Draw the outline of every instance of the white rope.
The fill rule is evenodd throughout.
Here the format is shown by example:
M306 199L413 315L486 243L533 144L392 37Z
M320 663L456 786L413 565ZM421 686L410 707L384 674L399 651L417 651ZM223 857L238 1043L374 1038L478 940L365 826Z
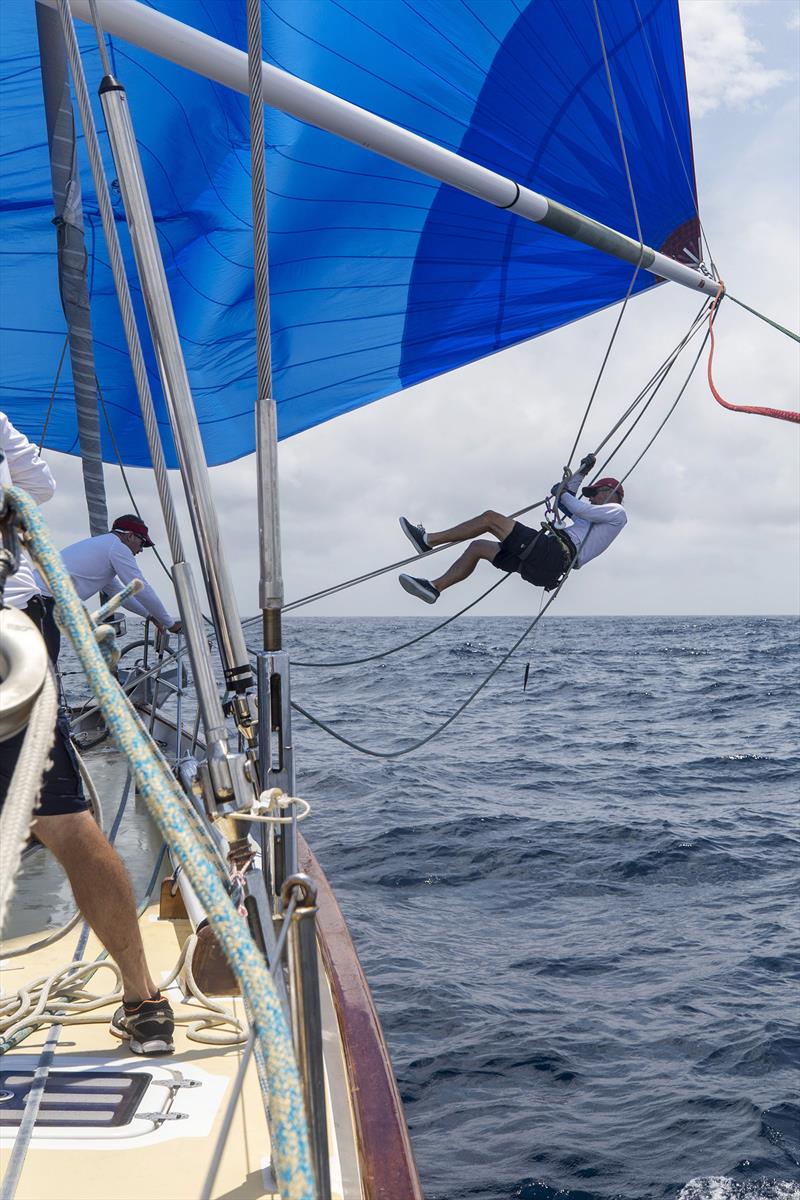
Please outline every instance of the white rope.
M109 1014L97 1011L123 1001L121 973L112 959L73 962L48 974L37 977L0 1001L0 1037L4 1043L10 1042L19 1031L25 1029L25 1036L49 1026L106 1023ZM193 1001L204 1011L192 1011L175 1016L176 1023L187 1025L186 1034L190 1040L207 1045L226 1046L238 1045L246 1040L247 1034L243 1023L220 1004L206 996L196 981L193 970L193 958L199 939L193 933L185 942L176 964L161 986L164 990L178 978L189 999L187 1004ZM89 990L87 984L97 971L103 968L112 971L115 977L115 986L111 991L95 992Z
M262 792L257 802L248 810L242 810L228 814L233 819L248 822L279 824L290 824L294 821L302 821L310 814L311 808L310 803L303 798L288 796L278 787ZM290 810L293 805L299 805L300 809L295 815L280 816L280 810Z
M0 818L0 925L5 917L7 906L13 894L16 876L41 790L50 752L53 745L58 708L58 692L52 669L48 664L46 676L29 721Z

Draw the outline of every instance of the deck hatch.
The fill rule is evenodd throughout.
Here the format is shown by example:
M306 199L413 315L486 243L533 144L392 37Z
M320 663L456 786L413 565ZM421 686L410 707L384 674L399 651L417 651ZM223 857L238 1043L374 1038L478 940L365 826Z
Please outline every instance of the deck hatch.
M37 1127L74 1125L84 1127L119 1127L130 1123L153 1078L152 1074L95 1071L75 1072L51 1071L48 1075L36 1123ZM33 1071L0 1071L0 1126L11 1126L20 1124L34 1075Z

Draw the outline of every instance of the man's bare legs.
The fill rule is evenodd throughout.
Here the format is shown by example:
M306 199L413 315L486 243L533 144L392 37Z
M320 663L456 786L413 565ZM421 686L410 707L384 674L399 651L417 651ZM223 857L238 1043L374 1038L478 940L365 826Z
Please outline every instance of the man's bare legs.
M431 581L434 587L440 592L465 579L471 574L482 559L493 561L499 549L499 543L513 530L514 520L493 510L488 510L483 513L456 526L440 532L426 533L427 544L432 547L455 541L461 541L485 533L492 533L499 541L477 540L472 541L461 555L443 575Z
M499 551L499 545L498 541L477 540L470 543L462 554L443 575L436 579L430 580L434 587L440 592L453 585L462 581L472 574L481 559L493 561Z
M135 899L125 866L88 811L37 817L32 830L64 868L81 912L93 931L119 967L122 976L125 1003L136 1004L157 995L159 991L148 970L138 923Z
M433 533L426 531L426 542L432 547L454 541L461 541L478 537L482 534L491 533L501 541L511 532L515 523L513 519L493 510L488 510L481 514L447 530Z

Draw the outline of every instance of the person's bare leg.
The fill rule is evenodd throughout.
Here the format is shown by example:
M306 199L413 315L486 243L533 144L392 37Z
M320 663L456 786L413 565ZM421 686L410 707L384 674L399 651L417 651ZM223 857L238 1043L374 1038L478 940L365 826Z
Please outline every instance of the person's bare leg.
M118 966L122 975L125 1002L134 1005L159 993L148 969L138 923L134 894L125 868L119 856L87 811L60 815L38 817L32 827L36 836L53 854L65 870L81 913Z
M474 571L478 563L483 559L493 561L499 551L499 542L479 540L471 543L462 554L442 576L437 579L431 581L433 585L440 592L465 579Z
M514 523L513 519L493 510L488 510L481 514L449 529L437 532L426 532L426 539L429 546L433 547L455 541L461 541L478 537L482 534L490 533L502 541L512 530Z

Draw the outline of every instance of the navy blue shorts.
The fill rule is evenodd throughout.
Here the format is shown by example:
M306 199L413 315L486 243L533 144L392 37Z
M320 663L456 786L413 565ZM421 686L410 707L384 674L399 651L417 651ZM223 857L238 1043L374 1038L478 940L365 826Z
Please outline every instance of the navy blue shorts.
M519 573L524 580L536 586L549 588L555 585L568 566L567 554L558 538L542 530L533 530L519 522L515 522L512 530L501 543L493 563L500 571Z
M58 714L55 738L50 754L51 766L45 776L36 815L49 816L85 811L89 808L84 792L77 760L70 738L69 719L63 707ZM54 666L57 658L61 635L53 615L54 602L50 598L34 597L24 611L41 630ZM2 808L26 733L24 728L20 733L0 744L0 808Z

